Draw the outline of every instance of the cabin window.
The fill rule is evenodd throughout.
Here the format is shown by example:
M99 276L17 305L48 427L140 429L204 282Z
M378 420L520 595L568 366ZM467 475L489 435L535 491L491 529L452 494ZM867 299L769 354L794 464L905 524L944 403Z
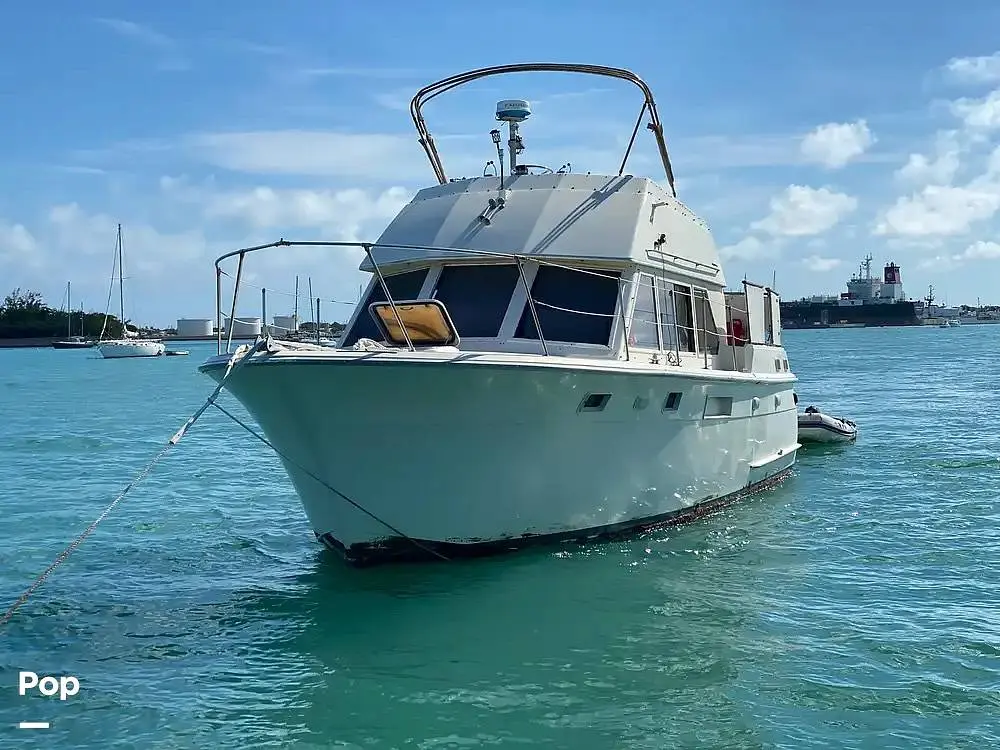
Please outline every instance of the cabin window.
M675 284L673 292L676 326L680 351L695 352L695 334L693 314L692 295L690 287Z
M664 350L673 351L678 350L678 344L676 326L676 318L674 309L672 284L661 279L657 281L658 308L662 346Z
M494 338L498 336L507 309L519 277L517 266L513 264L496 265L446 265L442 270L433 296L445 305L460 337L475 337Z
M620 271L575 270L549 265L540 265L531 287L531 292L544 338L548 341L608 345L619 295ZM538 335L532 315L530 304L526 303L515 333L516 338L537 339Z
M341 347L350 347L361 338L381 339L381 335L369 311L369 305L374 302L386 301L381 284L377 278L368 296L363 303L354 324L349 332L344 338ZM385 281L394 302L418 298L428 271L427 267L412 271L385 276Z
M707 351L711 354L719 354L719 336L711 306L705 290L697 290L695 298L696 315L698 323L698 340L701 351Z
M629 345L641 348L659 349L657 318L653 282L653 276L642 274L638 276L638 286L636 292L636 297L629 336Z

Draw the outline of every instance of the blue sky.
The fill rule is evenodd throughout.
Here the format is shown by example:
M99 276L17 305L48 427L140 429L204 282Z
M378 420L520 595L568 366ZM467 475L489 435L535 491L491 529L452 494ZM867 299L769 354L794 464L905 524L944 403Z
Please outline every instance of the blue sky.
M210 317L214 310L213 258L227 250L276 238L373 240L415 190L434 181L407 114L408 100L421 85L481 65L529 61L575 61L631 68L651 85L658 102L682 200L711 224L731 285L745 275L770 282L772 271L785 298L840 290L865 253L901 264L906 293L922 297L930 283L950 304L1000 301L1000 36L1000 4L970 0L961 4L882 2L715 2L646 4L640 17L604 2L550 3L255 2L53 2L8 7L0 34L4 52L4 115L0 123L0 291L31 287L58 306L68 279L89 309L105 308L117 221L125 230L128 314L145 323L172 324L177 317ZM533 161L587 171L616 170L616 151L638 106L630 88L597 78L561 76L491 78L470 91L436 99L426 110L450 174L476 174L490 157L494 102L500 98L530 98L535 113L523 132ZM291 312L295 273L326 301L323 318L346 319L358 292L357 255L275 254L248 266L248 281L269 288L269 313ZM630 168L658 179L650 141ZM260 294L248 294L240 314L256 314Z

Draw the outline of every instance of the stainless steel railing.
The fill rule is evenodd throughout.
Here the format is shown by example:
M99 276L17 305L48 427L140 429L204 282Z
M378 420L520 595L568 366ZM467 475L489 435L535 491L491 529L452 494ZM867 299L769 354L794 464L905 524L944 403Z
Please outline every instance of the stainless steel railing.
M722 349L721 337L728 336L713 320L713 327L706 325L711 308L706 291L687 287L687 291L669 290L665 296L669 301L669 311L662 310L661 283L653 277L640 274L637 280L618 278L617 310L613 313L601 313L560 307L534 298L523 267L526 262L556 267L583 274L612 278L598 270L570 266L560 262L526 254L494 252L447 247L326 241L280 241L235 250L216 258L216 313L218 353L223 353L223 306L222 277L234 278L221 267L224 262L234 257L238 259L226 330L225 352L230 352L235 325L238 300L242 286L251 284L243 280L244 262L247 256L260 251L281 247L305 247L351 249L362 248L383 294L390 306L410 351L415 348L402 321L385 277L373 251L378 249L421 251L428 253L428 260L441 260L441 256L452 255L513 261L517 268L519 281L525 292L527 306L544 355L550 355L549 341L545 337L538 311L540 307L581 315L617 318L622 332L623 350L626 360L631 360L633 347L630 334L637 321L635 311L629 311L629 302L645 284L643 278L651 279L653 309L641 312L654 314L657 333L657 349L666 353L669 364L680 365L682 352L701 353L705 369L710 367L709 356L715 357ZM735 312L745 315L745 311L725 301L726 333L731 327ZM267 331L267 309L266 290L261 287L262 326ZM683 321L678 313L677 298L685 298ZM731 352L733 370L738 369L734 345ZM318 314L314 323L317 342L320 334Z

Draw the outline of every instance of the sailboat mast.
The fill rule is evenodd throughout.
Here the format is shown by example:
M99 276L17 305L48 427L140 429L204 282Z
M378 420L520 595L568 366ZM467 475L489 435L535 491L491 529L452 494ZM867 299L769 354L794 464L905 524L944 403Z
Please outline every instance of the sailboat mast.
M122 327L122 337L125 338L126 334L123 288L123 261L122 234L121 225L119 222L118 227L118 266L119 274L120 308L120 320Z
M67 335L68 337L72 335L71 328L72 315L71 298L71 282L67 281L67 286Z

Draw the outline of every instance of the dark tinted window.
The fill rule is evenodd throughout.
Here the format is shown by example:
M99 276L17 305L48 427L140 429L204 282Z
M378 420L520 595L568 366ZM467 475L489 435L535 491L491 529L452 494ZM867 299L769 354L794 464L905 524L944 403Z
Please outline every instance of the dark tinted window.
M499 265L459 265L447 266L442 270L433 296L444 304L451 317L460 337L497 337L514 290L519 280L519 274L515 264Z
M379 341L381 337L368 309L369 305L374 302L386 301L381 284L377 280L369 295L364 302L355 324L345 337L341 345L350 346L357 342L359 338L371 338ZM419 294L428 271L427 267L417 270L384 277L394 302L415 299Z
M772 310L772 298L769 291L765 291L764 296L764 320L765 336L764 343L769 345L774 343L773 317Z
M620 271L576 271L554 266L541 265L532 285L532 295L544 338L554 341L608 345L619 291ZM534 339L538 337L529 305L526 303L515 333L516 338Z
M677 331L679 342L679 349L682 351L695 352L695 335L693 315L692 293L690 287L675 284L673 293Z

